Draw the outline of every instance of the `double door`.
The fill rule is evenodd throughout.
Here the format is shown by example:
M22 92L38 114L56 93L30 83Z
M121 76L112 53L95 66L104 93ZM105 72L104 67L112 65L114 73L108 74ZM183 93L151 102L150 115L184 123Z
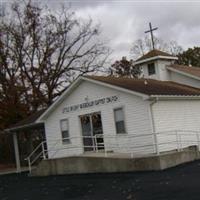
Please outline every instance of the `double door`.
M94 151L102 149L104 149L103 129L102 126L101 113L91 113L93 114L89 114L80 116L81 124L82 128L83 142L84 147L84 151Z

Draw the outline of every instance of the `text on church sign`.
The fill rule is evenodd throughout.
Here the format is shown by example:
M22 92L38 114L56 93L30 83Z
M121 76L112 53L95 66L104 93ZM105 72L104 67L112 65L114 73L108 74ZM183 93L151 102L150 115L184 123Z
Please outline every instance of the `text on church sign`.
M90 101L79 104L68 106L63 108L62 113L67 113L79 110L83 110L82 109L91 107L101 105L113 103L118 101L119 99L119 97L117 96L109 96L111 97L107 97L103 98Z

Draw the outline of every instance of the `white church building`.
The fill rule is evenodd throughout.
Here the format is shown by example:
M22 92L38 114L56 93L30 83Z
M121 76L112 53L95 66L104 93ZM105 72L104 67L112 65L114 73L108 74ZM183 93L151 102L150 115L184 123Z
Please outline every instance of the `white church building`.
M87 151L103 150L109 152L131 153L136 154L141 153L145 154L172 150L177 147L176 140L177 135L173 131L191 131L200 131L200 89L196 88L200 86L200 69L175 65L174 62L177 58L166 53L157 50L153 50L136 61L135 65L140 65L143 72L144 78L138 79L108 77L94 76L80 77L67 89L59 99L40 116L37 122L44 122L45 126L46 139L50 157L62 157L82 154ZM158 146L154 145L158 140L162 140ZM55 145L55 141L58 141L55 148L50 144ZM192 133L191 137L195 137Z
M132 157L140 155L158 154L173 150L179 150L185 147L193 145L199 145L200 123L200 68L178 65L174 64L178 58L164 52L156 50L153 50L148 53L137 60L135 64L141 67L144 78L138 79L97 76L88 76L80 77L72 83L64 93L44 112L32 123L37 124L44 123L48 158L56 158L72 156L95 153L115 154L130 154Z

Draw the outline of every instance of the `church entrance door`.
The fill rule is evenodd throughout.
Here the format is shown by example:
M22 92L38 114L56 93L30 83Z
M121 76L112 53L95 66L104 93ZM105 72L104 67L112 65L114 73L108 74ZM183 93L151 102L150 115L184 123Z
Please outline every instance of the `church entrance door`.
M83 139L84 151L93 151L97 150L104 149L103 129L102 126L101 113L99 112L95 113L93 113L85 115L80 116L80 118L82 130Z

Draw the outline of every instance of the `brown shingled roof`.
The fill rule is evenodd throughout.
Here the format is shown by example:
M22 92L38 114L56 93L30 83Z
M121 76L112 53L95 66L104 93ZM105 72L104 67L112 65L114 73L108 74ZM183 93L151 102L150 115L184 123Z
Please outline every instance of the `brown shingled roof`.
M123 78L119 78L108 76L110 77L98 76L88 76L86 77L94 80L99 81L116 86L133 91L144 94L149 95L167 95L171 96L175 95L190 96L200 96L200 89L184 85L169 81L162 81L151 79L143 79Z
M175 64L167 66L168 69L172 68L173 69L178 70L178 71L186 73L190 75L195 76L200 78L200 68L198 67L192 67L184 65L180 65Z
M168 53L155 49L153 50L152 50L147 53L136 60L136 62L139 61L154 57L159 56L165 56L176 57Z

